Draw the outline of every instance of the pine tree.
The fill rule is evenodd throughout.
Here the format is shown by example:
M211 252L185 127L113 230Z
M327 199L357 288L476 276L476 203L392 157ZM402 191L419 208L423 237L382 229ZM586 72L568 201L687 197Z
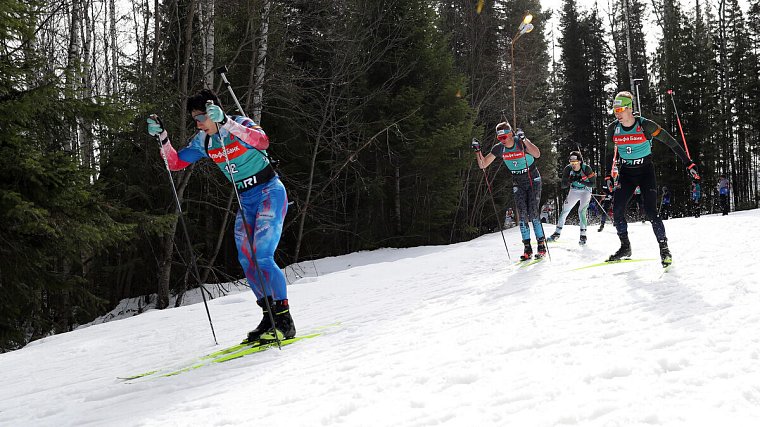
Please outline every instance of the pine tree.
M45 60L32 44L36 11L27 4L10 0L3 3L3 11L0 15L0 37L5 48L0 64L0 133L4 136L0 151L0 250L0 288L4 292L0 304L0 351L16 348L33 339L70 329L79 322L89 320L104 303L93 280L91 267L92 257L104 249L126 240L135 226L116 222L112 217L116 215L91 181L91 169L80 165L75 153L61 150L60 129L65 129L78 118L116 129L120 120L108 104L94 104L88 99L79 99L62 86L55 75L36 72L44 69Z
M562 168L570 151L581 150L587 163L596 169L598 173L603 173L604 148L606 144L604 132L606 123L609 119L607 113L609 102L605 87L608 83L604 37L602 26L596 9L581 16L577 11L575 2L567 1L564 6L561 22L562 36L560 43L562 50L561 69L560 73L562 77L560 90L562 103L557 115L559 123L558 128L562 130L562 137L558 142L559 163L557 167Z
M643 24L645 11L643 2L639 0L617 0L614 4L614 9L610 16L612 27L612 37L615 48L617 91L628 90L635 94L637 88L634 79L642 79L638 86L642 112L643 116L654 109L655 96L651 93L650 88L646 47Z

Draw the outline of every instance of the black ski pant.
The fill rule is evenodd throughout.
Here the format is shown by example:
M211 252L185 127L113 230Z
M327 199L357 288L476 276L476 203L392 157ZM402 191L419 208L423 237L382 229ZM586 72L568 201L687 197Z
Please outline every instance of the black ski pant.
M657 202L658 194L656 182L654 164L649 164L635 168L620 167L619 178L620 188L614 191L613 202L613 222L617 230L617 235L627 235L628 225L625 216L625 211L628 204L634 193L637 186L640 187L643 209L646 215L647 219L651 222L654 233L658 241L662 241L667 239L663 222L659 216L657 210Z
M720 202L722 210L722 214L724 215L728 215L729 211L729 202L728 195L726 194L721 194L720 197Z
M662 204L662 206L660 214L661 218L664 220L668 219L670 216L670 208L671 208L670 204Z

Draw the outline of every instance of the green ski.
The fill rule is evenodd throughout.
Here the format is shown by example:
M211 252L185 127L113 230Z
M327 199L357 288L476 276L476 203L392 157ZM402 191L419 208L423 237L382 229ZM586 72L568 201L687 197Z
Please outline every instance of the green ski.
M587 269L597 267L613 265L624 263L634 263L641 262L656 261L656 259L650 258L646 258L642 259L624 259L617 261L611 261L607 262L607 261L599 263L592 264L570 270L571 271L575 271Z
M182 368L178 370L158 375L162 377L167 377L174 376L192 370L215 363L221 363L255 353L261 352L277 346L277 342L268 342L251 345L239 345L228 348L212 354L219 354L216 358L209 355L202 357L200 362L193 365ZM322 335L319 333L309 335L299 336L293 338L281 340L280 343L282 347L286 346L299 341L316 337ZM237 350L229 350L237 346Z
M221 363L255 353L261 352L277 346L277 341L269 341L262 343L258 342L254 343L243 343L230 346L197 358L191 361L179 366L153 370L138 374L126 377L118 377L118 379L126 381L148 378L169 377L215 363ZM282 339L280 343L282 347L301 341L317 337L323 334L320 332L313 333L294 337L287 339ZM338 323L316 328L316 331L320 331L339 324Z
M520 261L518 264L518 268L522 268L530 266L535 264L545 259L545 257L540 257L542 258L537 258L530 260Z

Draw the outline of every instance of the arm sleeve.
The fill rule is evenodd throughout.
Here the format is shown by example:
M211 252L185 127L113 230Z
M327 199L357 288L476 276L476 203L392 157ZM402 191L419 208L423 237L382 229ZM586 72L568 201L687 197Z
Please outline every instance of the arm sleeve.
M167 161L171 171L175 171L183 169L202 158L207 156L205 152L205 147L202 145L205 141L205 133L201 132L195 135L188 145L188 146L177 152L171 144L168 137L163 141L165 141L162 146L162 152Z
M268 137L260 126L256 125L253 121L247 118L235 119L237 120L228 119L227 122L221 127L236 137L249 147L259 150L266 150L269 146L269 141Z
M570 166L565 166L562 171L561 176L561 189L565 189L569 188L570 184L569 173L570 175Z
M585 176L585 179L581 180L581 183L588 187L592 188L595 186L596 182L596 173L592 170L590 166L584 164L583 168L583 172Z
M666 145L681 159L683 163L688 165L691 161L687 155L683 147L681 147L677 140L665 130L653 121L646 119L641 119L642 127L647 134L651 135L652 138L658 140Z
M503 146L501 143L497 143L491 148L490 153L494 155L496 158L501 159L502 157L503 150Z

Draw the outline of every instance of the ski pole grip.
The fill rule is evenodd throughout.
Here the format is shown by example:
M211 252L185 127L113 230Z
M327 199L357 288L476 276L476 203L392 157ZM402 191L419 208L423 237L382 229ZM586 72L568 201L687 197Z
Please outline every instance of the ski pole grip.
M225 65L222 66L217 68L217 70L216 70L218 74L224 74L228 72L228 67Z

